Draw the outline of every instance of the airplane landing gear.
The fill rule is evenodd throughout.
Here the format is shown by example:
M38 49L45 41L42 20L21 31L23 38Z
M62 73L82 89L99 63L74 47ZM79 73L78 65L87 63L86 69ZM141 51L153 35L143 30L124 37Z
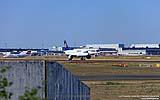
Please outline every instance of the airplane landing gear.
M72 60L73 58L73 56L69 55L68 58L68 60Z
M81 60L85 60L85 57L81 57Z
M87 59L91 59L91 55L87 55L86 57Z

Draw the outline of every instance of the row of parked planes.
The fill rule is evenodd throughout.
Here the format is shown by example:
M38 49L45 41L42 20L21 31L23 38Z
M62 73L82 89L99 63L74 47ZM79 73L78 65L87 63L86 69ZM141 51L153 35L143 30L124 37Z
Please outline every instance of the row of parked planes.
M71 60L75 57L77 57L81 59L81 60L85 60L86 58L89 59L93 56L97 56L99 53L99 49L93 48L83 48L69 49L69 48L66 41L64 41L64 44L65 48L64 53L68 58L68 60ZM12 52L4 53L3 57L8 58L15 58L24 57L38 55L42 55L42 52L40 52L28 50L29 51L23 51L19 53L15 54L11 53Z

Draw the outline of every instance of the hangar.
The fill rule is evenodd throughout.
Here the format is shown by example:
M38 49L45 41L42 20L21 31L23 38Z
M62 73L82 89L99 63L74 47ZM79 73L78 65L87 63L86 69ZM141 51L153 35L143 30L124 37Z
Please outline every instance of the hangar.
M129 48L119 48L118 53L118 55L124 55L135 56L146 55L146 50L145 49L141 49Z
M160 46L160 44L131 44L130 48L159 48Z
M89 48L105 48L116 49L117 50L119 48L124 48L124 44L88 44L84 47Z
M118 55L138 55L136 56L141 55L160 55L160 48L120 48L118 51Z

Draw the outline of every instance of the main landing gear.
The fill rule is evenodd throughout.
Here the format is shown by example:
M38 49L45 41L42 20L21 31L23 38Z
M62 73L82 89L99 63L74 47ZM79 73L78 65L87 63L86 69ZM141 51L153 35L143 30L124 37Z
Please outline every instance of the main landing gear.
M73 56L69 55L68 58L68 60L72 60L73 58Z
M81 57L81 60L85 60L85 57Z

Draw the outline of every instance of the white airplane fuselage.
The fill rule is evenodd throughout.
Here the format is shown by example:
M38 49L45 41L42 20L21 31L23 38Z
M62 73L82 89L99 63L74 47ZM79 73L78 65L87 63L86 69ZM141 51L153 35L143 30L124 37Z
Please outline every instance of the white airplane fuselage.
M31 52L32 51L24 51L18 54L12 54L9 52L2 57L9 58L16 58L23 57L30 56Z
M71 50L68 50L64 51L66 55L67 55L69 60L72 60L74 56L75 57L80 57L82 61L83 59L84 61L84 58L90 59L91 57L91 55L97 55L98 53L98 49L75 49Z

